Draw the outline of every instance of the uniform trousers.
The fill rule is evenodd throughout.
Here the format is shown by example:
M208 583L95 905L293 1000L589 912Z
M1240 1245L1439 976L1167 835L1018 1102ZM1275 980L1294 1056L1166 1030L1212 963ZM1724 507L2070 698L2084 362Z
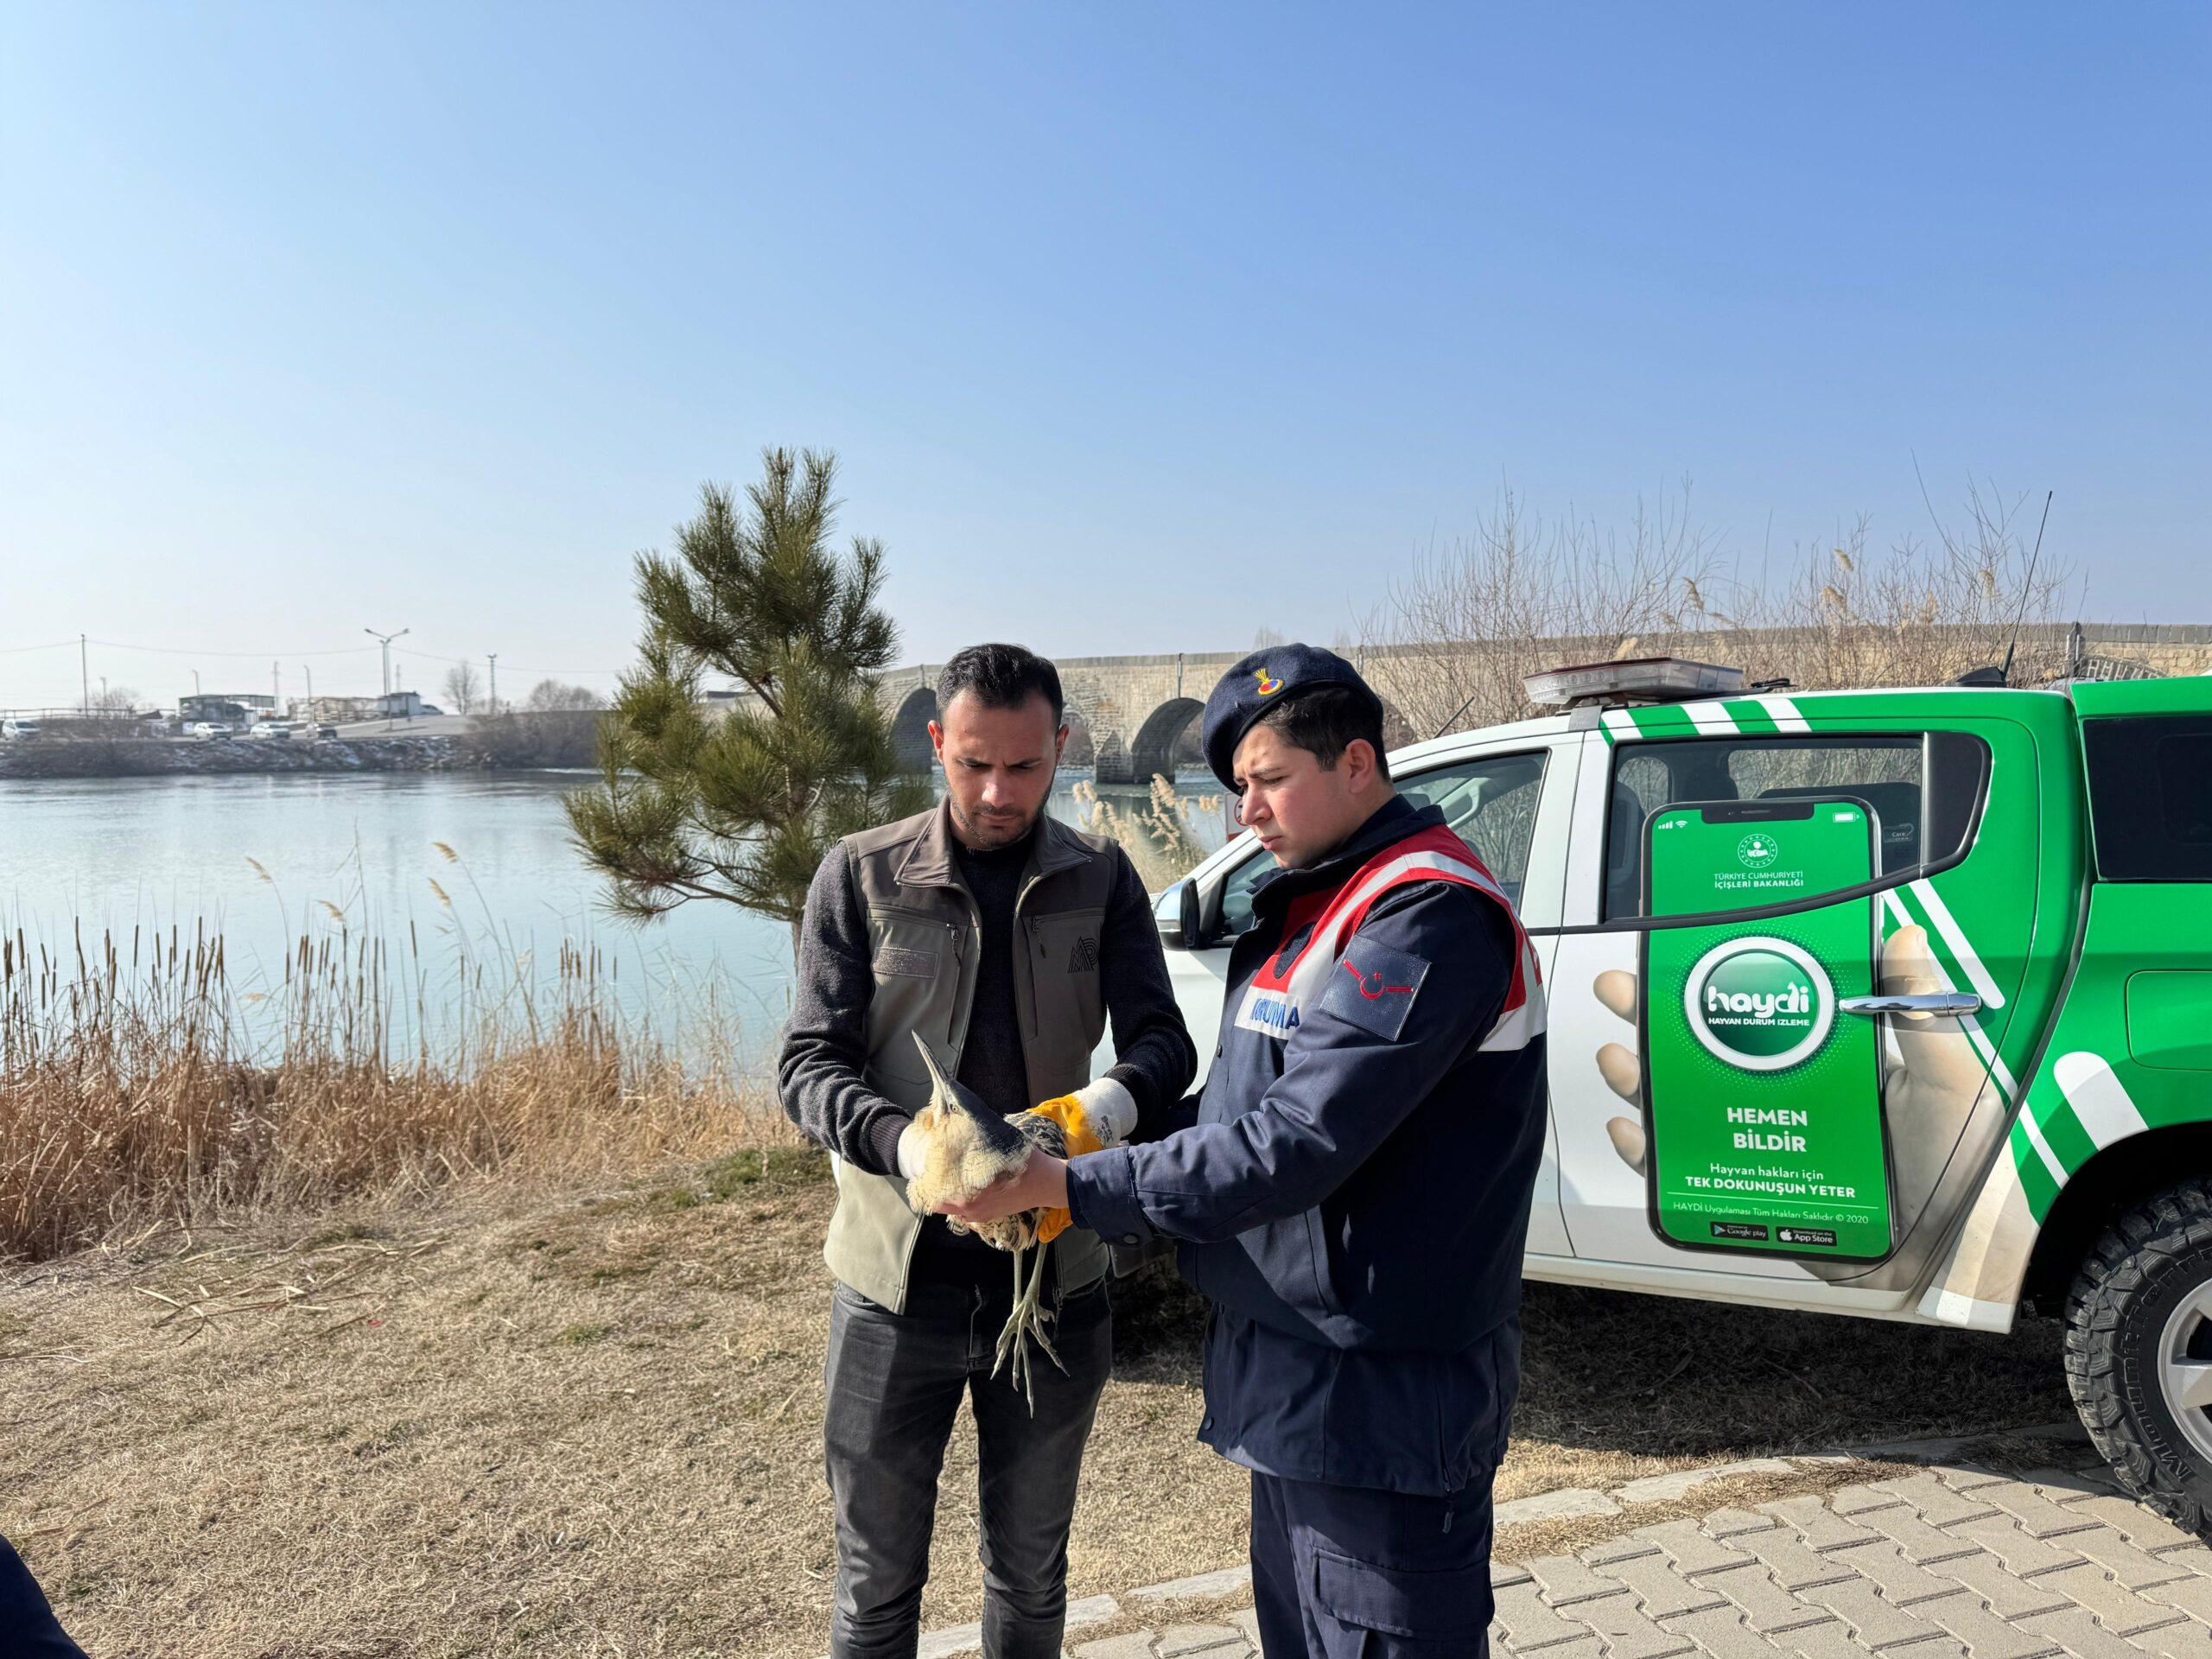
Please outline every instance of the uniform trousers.
M1489 1573L1492 1532L1491 1471L1484 1470L1478 1481L1447 1496L1427 1496L1287 1479L1255 1471L1251 1482L1251 1561L1259 1630L1265 1659L1487 1659L1493 1599Z
M4 1538L0 1538L0 1659L86 1659L81 1649L63 1631L35 1581Z

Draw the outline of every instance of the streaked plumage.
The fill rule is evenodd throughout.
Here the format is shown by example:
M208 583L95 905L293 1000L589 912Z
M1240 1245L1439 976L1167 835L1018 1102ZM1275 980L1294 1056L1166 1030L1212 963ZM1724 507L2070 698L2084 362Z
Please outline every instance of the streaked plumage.
M918 1212L927 1213L947 1203L969 1200L995 1182L1020 1172L1033 1147L1059 1158L1067 1155L1064 1131L1052 1119L1029 1112L1008 1117L989 1109L973 1092L946 1075L918 1033L914 1037L931 1079L931 1099L914 1120L925 1144L923 1166L908 1185L909 1202ZM993 1376L1006 1370L1034 1406L1030 1361L1023 1339L1030 1338L1057 1367L1061 1364L1046 1331L1054 1315L1041 1304L1044 1257L1038 1247L1038 1228L1046 1211L1032 1210L984 1224L946 1217L955 1232L971 1233L1013 1256L1014 1306L997 1345Z

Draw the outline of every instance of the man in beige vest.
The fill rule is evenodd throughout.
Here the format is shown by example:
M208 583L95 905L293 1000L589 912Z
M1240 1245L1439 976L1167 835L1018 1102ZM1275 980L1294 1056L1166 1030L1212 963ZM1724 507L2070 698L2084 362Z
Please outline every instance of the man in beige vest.
M1050 663L1016 645L983 645L958 652L943 671L931 731L948 796L930 813L847 837L822 862L805 908L793 1010L779 1063L784 1108L805 1133L834 1152L839 1198L824 1252L836 1284L827 1363L826 1467L836 1504L838 1566L832 1636L836 1659L913 1655L943 1455L963 1394L977 1421L986 1659L1056 1659L1065 1627L1066 1541L1083 1449L1110 1363L1109 1252L1095 1234L1071 1228L1046 1247L1045 1293L1058 1359L1034 1367L1034 1408L992 1364L1014 1296L1010 1257L907 1205L905 1175L918 1167L912 1116L929 1099L930 1081L915 1039L990 1108L1011 1115L1071 1095L1107 1140L1156 1136L1195 1073L1195 1052L1176 1006L1148 899L1127 856L1111 839L1080 834L1044 814L1066 734L1059 677ZM1091 1057L1110 1022L1117 1064L1093 1080Z

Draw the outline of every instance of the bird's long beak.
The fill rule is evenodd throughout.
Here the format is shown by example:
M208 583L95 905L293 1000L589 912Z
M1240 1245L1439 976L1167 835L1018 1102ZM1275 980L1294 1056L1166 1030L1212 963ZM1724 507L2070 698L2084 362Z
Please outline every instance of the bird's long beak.
M915 1032L913 1038L931 1080L933 1095L949 1099L952 1093L951 1085L942 1071L931 1050L919 1033Z

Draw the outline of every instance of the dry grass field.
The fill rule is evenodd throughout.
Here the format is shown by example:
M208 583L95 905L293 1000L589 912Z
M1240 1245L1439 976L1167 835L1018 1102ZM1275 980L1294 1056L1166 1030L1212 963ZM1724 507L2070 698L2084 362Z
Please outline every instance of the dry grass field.
M817 1252L832 1199L825 1161L713 1063L677 1065L649 1031L616 1018L592 957L568 951L542 1001L517 1000L519 965L457 939L447 963L329 931L303 940L279 983L232 987L219 938L101 938L66 960L0 940L0 1526L51 1593L65 1622L100 1659L461 1659L461 1656L811 1655L825 1649L833 1553L819 1446L829 1284ZM1525 1313L1527 1378L1500 1497L1622 1481L1698 1462L2058 1420L2069 1410L2052 1325L2005 1339L1535 1287ZM1118 1590L1236 1563L1245 1550L1244 1478L1195 1443L1201 1306L1160 1268L1117 1287L1116 1366L1091 1444L1071 1551L1072 1593ZM972 1620L979 1605L972 1433L963 1426L948 1459L925 1617L932 1625ZM460 1045L410 1050L393 1035L446 999ZM241 1007L276 998L282 1039L253 1047ZM1504 1535L1504 1550L1561 1542L1557 1529Z
M664 1164L648 1178L578 1186L516 1173L307 1213L142 1229L0 1275L0 1519L74 1633L101 1659L721 1654L807 1656L825 1651L832 1545L818 1450L828 1283L817 1251L831 1198L821 1158L762 1128L757 1144L708 1163ZM2056 1420L2068 1413L2053 1325L2031 1325L2012 1340L1532 1286L1526 1315L1528 1377L1500 1497L1623 1479L1717 1459ZM1196 1444L1198 1305L1166 1279L1122 1287L1116 1376L1094 1437L1071 1552L1074 1594L1096 1593L1235 1563L1245 1547L1243 1478ZM973 1619L978 1609L971 1438L963 1427L948 1465L926 1616L932 1625Z

